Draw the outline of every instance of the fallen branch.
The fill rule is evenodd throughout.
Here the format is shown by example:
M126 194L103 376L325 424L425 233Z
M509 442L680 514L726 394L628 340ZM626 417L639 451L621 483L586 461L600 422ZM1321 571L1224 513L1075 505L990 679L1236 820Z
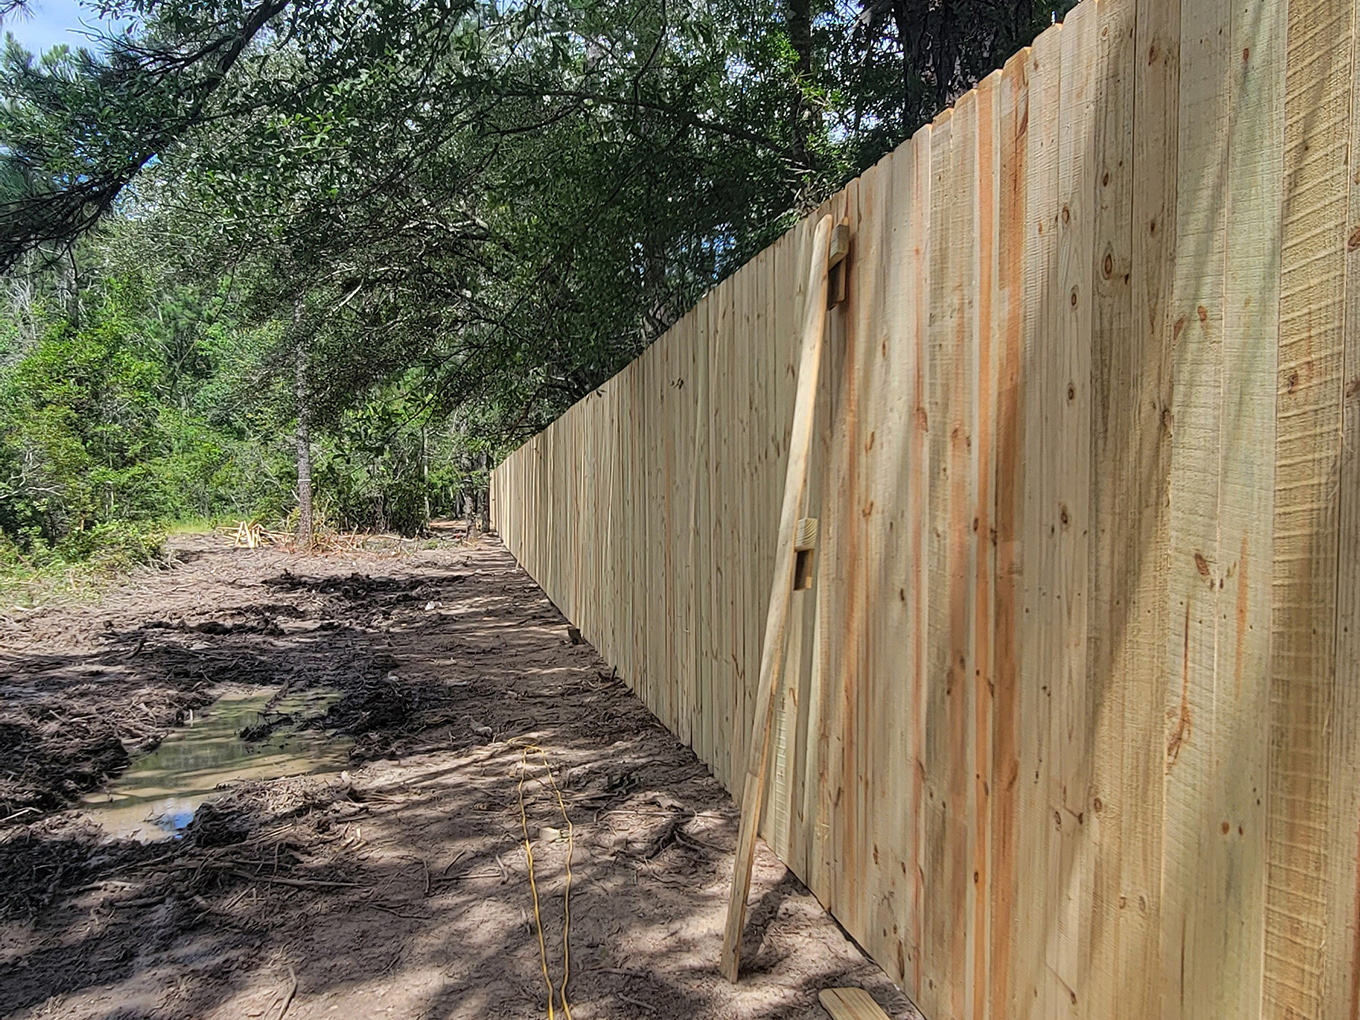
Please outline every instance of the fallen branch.
M298 984L295 972L293 966L289 965L290 986L285 995L280 1009L275 1020L282 1020L292 1002L297 990Z
M392 914L400 918L407 919L429 920L432 919L430 915L409 913L404 913L392 907L380 903L372 902L368 905Z
M225 869L233 876L249 881L260 881L292 887L303 888L357 888L360 883L340 881L287 878L282 876L253 875L247 872L233 869Z

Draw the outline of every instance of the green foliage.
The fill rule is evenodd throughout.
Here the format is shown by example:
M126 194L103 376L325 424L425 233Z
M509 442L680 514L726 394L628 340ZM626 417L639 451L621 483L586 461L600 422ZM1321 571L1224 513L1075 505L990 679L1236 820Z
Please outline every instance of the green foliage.
M284 520L293 506L295 480L287 392L272 384L278 330L260 329L221 316L217 299L180 284L157 287L143 273L106 277L86 294L85 322L78 327L61 315L51 316L33 347L21 352L11 329L9 358L0 353L0 533L6 536L0 552L10 567L37 568L86 560L139 562L143 534L187 518ZM442 424L431 437L431 411L420 372L415 369L348 408L335 409L315 447L326 516L339 527L419 532L431 513L455 512L474 479L460 433Z
M149 298L135 278L113 278L89 299L94 306L80 327L56 317L35 345L0 371L0 528L25 555L45 550L69 558L85 558L119 528L169 521L183 516L218 514L260 501L237 461L247 436L231 422L215 425L197 389L219 371L210 345L182 335L183 323L175 318L173 300L153 319Z
M747 0L661 5L648 0L538 0L531 4L389 0L106 0L101 9L132 20L135 30L87 49L31 56L10 43L0 61L0 265L13 267L0 308L0 530L10 559L80 558L127 533L189 517L284 520L298 504L298 433L307 433L319 512L334 526L419 532L431 516L480 508L490 464L636 356L712 286L993 67L1072 0L950 0L946 2Z
M460 513L462 500L487 484L484 470L476 468L479 452L458 427L432 428L427 400L422 396L420 373L412 373L373 392L368 399L346 411L318 445L314 469L324 515L342 527L415 534L423 530L431 516L454 515Z

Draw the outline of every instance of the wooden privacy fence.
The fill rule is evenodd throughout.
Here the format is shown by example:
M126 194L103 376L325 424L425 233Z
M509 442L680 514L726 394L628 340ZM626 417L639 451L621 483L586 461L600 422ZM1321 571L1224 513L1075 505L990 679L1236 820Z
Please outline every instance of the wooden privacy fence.
M1352 1018L1357 1016L1360 823L1360 276L1356 0L1089 0L821 209L851 224L848 300L830 312L807 512L821 521L811 589L797 593L764 834L774 849L932 1018ZM786 453L811 222L807 220L717 288L634 363L513 454L494 472L494 522L510 549L652 709L730 786L744 770Z

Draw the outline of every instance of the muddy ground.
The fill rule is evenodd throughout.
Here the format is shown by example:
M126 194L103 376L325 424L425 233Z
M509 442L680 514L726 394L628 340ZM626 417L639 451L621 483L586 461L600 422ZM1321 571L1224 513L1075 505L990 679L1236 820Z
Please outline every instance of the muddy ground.
M569 1006L576 1019L822 1017L816 992L835 984L861 984L897 1017L914 1016L908 1003L764 846L758 855L741 985L732 987L716 971L737 817L730 799L691 752L664 730L588 645L569 643L564 619L493 538L404 551L334 553L303 558L281 550L235 550L218 535L178 540L172 568L134 576L91 605L0 611L0 1016L86 1018L419 1018L547 1016L544 958L555 984L562 980L564 899L570 847ZM148 844L110 838L81 810L69 806L226 688L240 685L330 686L345 693L324 724L356 741L343 774L233 784L199 813L180 840ZM523 833L529 830L543 938L540 944Z

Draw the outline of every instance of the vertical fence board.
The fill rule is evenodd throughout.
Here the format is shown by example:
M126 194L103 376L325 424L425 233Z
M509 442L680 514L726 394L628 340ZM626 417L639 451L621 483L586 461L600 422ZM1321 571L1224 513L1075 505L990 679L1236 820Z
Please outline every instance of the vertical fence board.
M874 924L879 950L875 955L899 984L907 973L909 899L912 883L907 870L914 867L910 822L900 797L910 784L913 750L911 711L912 676L908 651L914 638L912 612L907 600L908 574L912 567L909 539L910 429L914 363L913 293L910 269L916 223L912 200L915 190L915 154L910 142L894 153L887 173L881 174L880 252L876 288L879 310L871 361L877 374L876 407L870 414L875 459L875 503L881 514L877 549L871 552L871 567L875 572L867 597L878 600L875 613L882 625L872 629L872 681L881 693L874 715L875 739L869 760L879 764L869 770L874 787L875 858L878 863ZM909 423L904 427L884 427L885 422Z
M1120 787L1124 779L1123 745L1126 701L1119 660L1127 636L1125 616L1137 578L1125 548L1130 517L1127 506L1133 493L1126 441L1137 412L1130 383L1130 353L1136 341L1132 283L1132 225L1135 50L1135 0L1102 0L1099 6L1099 51L1094 118L1093 161L1087 187L1093 201L1093 260L1090 425L1091 490L1086 725L1091 741L1091 780L1083 833L1090 849L1090 905L1086 922L1090 957L1075 989L1083 1012L1111 1018L1121 1014L1118 990L1122 847Z
M912 989L923 987L926 946L925 865L927 822L926 797L927 692L930 687L926 664L930 594L928 555L929 424L931 275L934 177L932 171L933 127L927 125L910 142L915 186L912 205L913 241L910 256L913 319L908 323L914 376L909 398L911 414L907 420L910 472L907 497L909 567L908 604L911 615L910 644L911 709L908 719L910 788L907 796L908 848L907 872L912 888L905 924L908 941L906 953Z
M895 214L891 201L895 156L889 156L861 181L856 241L856 306L859 349L857 388L860 398L855 441L860 470L860 563L855 604L858 656L854 667L860 678L859 696L853 706L856 731L863 735L852 748L856 856L864 871L861 923L867 934L866 947L875 957L893 959L896 944L891 875L892 841L897 837L891 816L894 792L889 785L892 757L900 752L900 728L889 721L903 718L900 709L894 714L898 690L894 690L894 659L889 645L902 637L876 625L885 606L879 594L889 589L892 551L888 530L894 503L891 429L881 427L892 415L894 373L889 354L888 282L892 261L892 227Z
M1096 96L1099 50L1099 8L1089 4L1073 9L1062 29L1058 190L1058 350L1044 400L1055 430L1049 456L1055 460L1054 501L1047 509L1054 559L1050 611L1055 613L1050 728L1054 767L1050 769L1049 805L1055 818L1054 839L1058 852L1051 855L1052 893L1063 890L1049 954L1050 1016L1076 1016L1081 1006L1077 992L1089 967L1089 923L1095 850L1088 825L1092 756L1088 711L1088 641L1089 563L1092 527L1090 443L1095 215L1093 190Z
M922 867L933 891L924 903L923 986L918 990L919 1004L932 1018L952 1017L949 990L952 888L948 875L950 760L948 716L952 674L949 609L950 605L949 457L948 408L954 376L951 365L955 354L953 326L961 293L955 282L957 259L951 220L958 198L952 162L954 115L951 111L936 120L931 137L931 197L929 273L929 330L927 340L928 380L926 414L928 468L926 502L929 523L923 557L927 572L926 585L931 594L926 610L926 674L923 819L924 825Z
M992 820L990 933L988 1008L993 1019L1012 1016L1017 914L1016 861L1020 805L1019 632L1024 623L1020 549L1023 512L1021 451L1024 447L1021 386L1024 349L1023 281L1026 232L1029 50L1025 50L1008 61L1002 73L1000 93L999 205L997 333L997 393L995 530L996 534L995 671L991 785Z
M1061 895L1051 888L1055 819L1049 800L1052 759L1053 614L1050 608L1054 563L1050 523L1053 519L1055 465L1045 451L1054 438L1049 403L1062 296L1057 291L1058 167L1061 27L1052 28L1041 35L1030 50L1024 272L1023 426L1024 522L1020 540L1024 549L1024 625L1021 638L1018 713L1020 724L1020 829L1017 854L1016 975L1022 979L1013 988L1012 1014L1019 1019L1049 1016L1048 953L1056 933L1054 923Z
M1355 335L1360 323L1360 192L1360 175L1355 174L1355 147L1360 141L1360 11L1357 7L1351 24L1352 46L1350 147L1346 266L1342 459L1338 484L1339 520L1336 620L1336 686L1331 713L1333 726L1329 774L1334 792L1330 812L1329 849L1333 878L1329 904L1323 997L1323 1015L1350 1018L1360 1017L1360 866L1360 785L1353 780L1360 772L1360 342ZM1276 54L1264 58L1269 69Z
M1173 309L1174 365L1172 420L1169 599L1172 614L1167 641L1167 715L1164 848L1163 954L1164 1016L1169 1020L1190 1020L1208 1004L1196 1000L1196 992L1213 988L1214 947L1206 944L1206 926L1220 926L1193 875L1218 867L1221 840L1206 794L1213 778L1214 691L1217 677L1220 552L1218 547L1222 405L1228 110L1231 93L1229 75L1230 0L1210 0L1185 9L1181 19L1176 270Z
M1205 836L1213 852L1196 877L1201 896L1203 946L1197 952L1206 979L1192 991L1195 1016L1213 1009L1249 1020L1260 1015L1263 965L1266 747L1258 737L1269 730L1269 679L1271 592L1266 566L1273 554L1272 534L1261 524L1273 510L1274 462L1264 451L1274 450L1279 334L1279 261L1283 135L1284 7L1233 2L1227 58L1230 69L1223 342L1222 428L1219 473L1217 674L1214 687L1210 782L1201 794L1212 807Z
M963 95L956 105L951 159L954 194L950 247L954 256L950 284L957 293L950 305L955 317L950 325L950 361L946 421L948 505L947 536L949 663L946 685L948 768L945 887L949 905L949 964L950 1014L962 1018L971 1015L970 951L972 902L977 893L972 880L976 833L974 711L977 682L975 659L976 606L973 595L978 549L975 492L977 477L977 299L979 268L978 207L979 203L977 90Z
M1284 208L1282 230L1271 664L1271 742L1269 767L1264 1016L1322 1017L1327 905L1331 892L1328 853L1332 697L1336 693L1335 642L1338 525L1336 492L1340 451L1345 265L1350 79L1352 68L1352 3L1332 1L1289 4L1284 115Z
M996 353L999 343L998 313L1002 303L999 283L1002 126L999 105L1003 99L1000 70L982 81L977 89L977 253L975 377L973 447L974 453L973 530L976 553L970 583L973 603L972 744L973 748L970 916L967 920L967 955L972 970L965 976L969 1017L980 1020L988 1016L991 948L991 811L993 702L996 682L993 658L996 552L994 508L997 469L996 442L999 373Z
M771 782L764 830L768 843L783 859L792 862L799 856L801 843L797 830L796 793L800 761L797 728L803 661L802 653L806 592L795 592L790 606L783 689L775 707L771 753ZM783 480L787 469L786 422L791 423L793 388L782 383L792 372L793 350L788 338L795 334L796 297L793 287L796 230L780 239L774 247L771 260L770 375L770 397L766 412L765 439L769 453L769 486L767 498L772 509L783 497L775 491L775 483Z

